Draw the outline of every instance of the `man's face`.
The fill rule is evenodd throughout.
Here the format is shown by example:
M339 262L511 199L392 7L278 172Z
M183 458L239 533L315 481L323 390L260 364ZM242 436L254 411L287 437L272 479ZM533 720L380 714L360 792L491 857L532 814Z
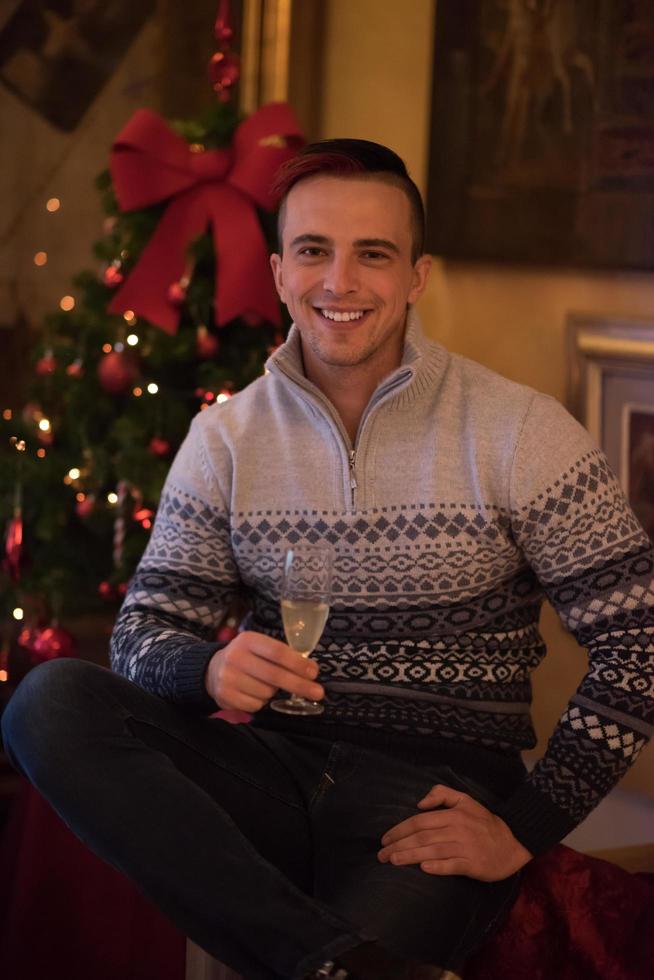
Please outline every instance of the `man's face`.
M299 182L290 192L286 200L282 255L272 255L271 262L278 292L301 333L305 366L310 377L314 366L324 372L324 367L343 368L367 364L373 371L388 372L400 363L407 304L415 302L425 287L430 261L425 255L414 264L411 259L412 235L410 204L402 189L379 180L347 177L317 176Z

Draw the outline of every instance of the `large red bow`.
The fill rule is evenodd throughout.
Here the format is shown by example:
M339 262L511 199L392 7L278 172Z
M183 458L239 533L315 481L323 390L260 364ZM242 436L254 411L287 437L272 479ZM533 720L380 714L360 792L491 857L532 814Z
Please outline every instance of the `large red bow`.
M288 104L274 103L262 107L238 126L230 148L198 151L175 133L161 117L148 109L138 109L118 136L112 148L110 169L118 201L123 212L138 209L166 200L170 201L153 235L130 274L109 305L109 313L122 313L129 309L173 335L178 328L179 307L169 296L169 287L184 275L188 262L187 249L191 241L212 225L216 261L215 320L220 326L245 313L256 313L268 322L279 324L279 306L269 265L265 241L254 205L271 212L276 204L269 188L278 166L295 155L303 142L298 122Z

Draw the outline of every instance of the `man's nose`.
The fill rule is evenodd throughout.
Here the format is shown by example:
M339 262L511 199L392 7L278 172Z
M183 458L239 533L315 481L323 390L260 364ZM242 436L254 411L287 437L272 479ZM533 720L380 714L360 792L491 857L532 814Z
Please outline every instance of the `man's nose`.
M335 295L343 295L355 291L358 287L358 278L356 264L351 257L334 255L325 272L324 285L325 290Z

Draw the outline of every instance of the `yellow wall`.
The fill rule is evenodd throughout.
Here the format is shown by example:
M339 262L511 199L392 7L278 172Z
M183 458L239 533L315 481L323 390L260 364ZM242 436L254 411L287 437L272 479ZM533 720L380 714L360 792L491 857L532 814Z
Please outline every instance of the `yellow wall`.
M430 286L419 307L427 330L449 348L476 359L503 374L565 400L566 361L564 331L566 314L572 311L654 316L654 277L645 274L564 272L466 263L451 263L436 259ZM400 153L424 194L427 174L434 7L432 0L328 0L325 65L322 94L323 137L361 137L385 142ZM543 616L543 628L551 653L536 673L534 714L542 751L547 736L584 671L585 657L549 608ZM654 797L654 747L650 745L621 784Z

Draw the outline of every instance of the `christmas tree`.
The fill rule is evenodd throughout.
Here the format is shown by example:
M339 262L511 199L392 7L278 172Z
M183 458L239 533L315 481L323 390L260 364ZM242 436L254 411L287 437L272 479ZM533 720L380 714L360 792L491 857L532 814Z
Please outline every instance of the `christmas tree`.
M33 351L34 373L27 404L4 408L0 425L0 527L6 528L1 575L0 624L4 624L0 662L0 682L6 681L9 649L15 640L33 661L74 653L74 641L63 625L68 617L119 602L147 541L163 482L173 456L196 412L227 398L261 374L266 357L284 338L286 328L266 260L276 225L270 188L275 171L302 145L298 126L287 105L266 105L247 120L241 119L232 99L240 68L232 51L228 4L222 1L215 29L218 48L208 68L217 103L201 118L169 124L147 109L136 112L113 145L110 166L96 181L106 215L103 237L93 246L97 267L76 276L72 292L44 322L40 345Z

